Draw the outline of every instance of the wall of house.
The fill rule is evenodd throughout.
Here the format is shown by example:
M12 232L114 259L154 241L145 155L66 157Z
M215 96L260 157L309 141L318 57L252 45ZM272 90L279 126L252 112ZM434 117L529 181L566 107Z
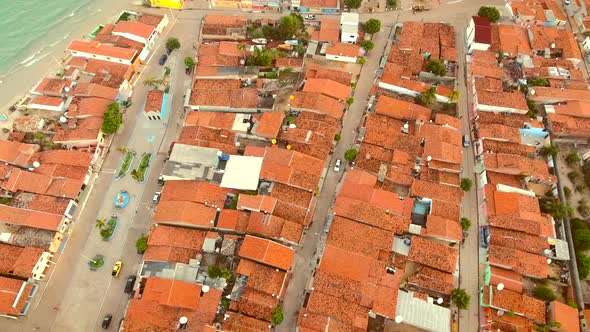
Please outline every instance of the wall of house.
M341 41L342 43L346 43L353 44L357 42L359 36L358 33L354 33L346 32L342 31L341 36Z
M529 111L527 110L518 109L514 108L504 107L489 105L480 104L476 104L475 108L479 111L493 112L496 113L507 113L525 114Z
M131 65L132 61L128 59L122 59L114 57L110 57L82 52L71 50L69 50L73 57L74 56L81 57L91 59L96 59L110 62L128 64L126 65Z
M336 61L352 63L356 63L357 59L357 57L353 57L343 56L336 55L326 54L326 59Z
M53 256L51 253L47 252L43 252L40 257L38 261L34 267L32 271L32 278L36 280L40 280L44 278L46 276L43 274L45 270L49 265L50 260Z
M112 33L115 35L121 36L137 42L141 43L145 45L153 46L153 45L157 32L155 29L150 36L147 39L133 34L128 33L114 32Z

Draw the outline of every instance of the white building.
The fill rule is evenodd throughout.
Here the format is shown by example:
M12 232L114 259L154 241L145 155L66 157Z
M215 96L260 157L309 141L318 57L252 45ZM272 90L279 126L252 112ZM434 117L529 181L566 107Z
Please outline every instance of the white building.
M491 45L491 25L488 19L484 17L473 16L470 21L466 29L466 36L467 52L470 54L475 50L487 51Z
M340 23L341 33L341 37L340 39L342 43L356 43L358 39L359 35L358 31L359 17L358 13L346 13L342 13Z
M112 32L112 34L124 37L141 43L149 47L153 46L154 41L157 35L157 31L155 27L136 21L120 21L115 27Z
M326 59L336 61L352 63L356 63L361 51L360 46L355 44L335 43L335 44L328 46L326 50Z
M117 63L121 63L129 65L133 64L138 55L138 51L130 48L123 48L114 46L104 45L97 41L87 42L85 41L75 40L70 43L67 49L74 57L81 57L89 59L95 59Z

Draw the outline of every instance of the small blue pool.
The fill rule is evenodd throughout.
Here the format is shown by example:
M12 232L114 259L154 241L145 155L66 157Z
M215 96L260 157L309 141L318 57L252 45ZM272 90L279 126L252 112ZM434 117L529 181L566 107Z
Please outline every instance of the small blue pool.
M429 214L430 206L430 202L418 200L415 200L413 208L412 213L420 215L425 215Z

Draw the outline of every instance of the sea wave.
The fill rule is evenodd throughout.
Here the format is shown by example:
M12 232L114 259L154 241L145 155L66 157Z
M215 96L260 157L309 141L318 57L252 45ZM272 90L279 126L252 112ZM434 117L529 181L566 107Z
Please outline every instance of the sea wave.
M28 67L32 65L41 60L52 53L49 52L35 58L24 64L24 67Z

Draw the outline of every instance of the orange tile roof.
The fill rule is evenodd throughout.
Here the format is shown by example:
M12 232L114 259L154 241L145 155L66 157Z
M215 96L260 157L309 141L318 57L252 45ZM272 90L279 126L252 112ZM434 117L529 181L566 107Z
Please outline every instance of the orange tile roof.
M529 253L515 249L493 245L490 245L488 252L488 259L491 265L493 265L510 269L527 276L538 278L546 278L548 274L548 270L546 257Z
M70 88L73 82L74 81L70 80L59 78L43 78L33 90L35 92L43 94L54 94L61 95L65 94L65 87Z
M275 297L283 292L283 288L285 285L286 277L287 273L276 269L250 260L241 259L235 272L240 275L244 275L248 277L247 287L250 289L256 290Z
M294 257L295 251L288 247L269 240L264 239L247 235L244 239L238 254L243 257L262 263L285 270L289 270Z
M358 57L360 54L360 46L355 44L341 43L335 43L327 47L326 52L327 55L331 55L351 57Z
M207 14L204 19L204 25L221 26L228 27L240 27L244 26L247 22L247 18L242 16L234 15L217 15Z
M0 274L6 276L10 275L22 278L31 278L35 266L38 262L44 250L42 248L32 247L23 247L0 243Z
M112 31L113 34L122 33L134 35L143 38L147 40L154 32L155 29L154 26L150 25L137 21L119 21L116 25Z
M32 283L28 283L22 280L9 278L0 275L0 313L10 315L15 317L19 317L25 305L27 300L31 295L34 284Z
M554 105L555 113L562 115L566 115L578 117L590 118L590 102L586 101L572 100L564 104L560 104Z
M87 97L85 98L77 97L72 100L67 110L67 116L71 118L85 118L94 116L103 118L104 113L108 110L108 106L112 103L112 100L94 97Z
M419 287L430 290L440 293L450 295L454 287L454 279L452 274L443 272L441 271L424 266L420 266L417 270L415 274L409 277L408 282Z
M546 48L561 49L563 54L563 58L568 59L574 59L581 60L582 58L581 52L574 35L572 31L557 29L553 27L535 26L534 25L527 29L531 35L530 40L531 48L535 50L545 50ZM551 47L555 45L555 47Z
M229 317L225 320L223 325L225 330L226 328L228 331L241 332L259 332L270 331L270 324L269 322L250 317L234 312L228 311L227 313Z
M299 68L303 67L303 63L304 63L302 58L279 58L275 60L275 66L281 68L289 68L287 67L295 68Z
M294 99L290 101L290 106L294 108L300 108L302 109L318 111L338 119L342 118L343 113L345 106L344 102L325 95L319 92L310 92L296 91L293 93Z
M486 105L502 107L520 110L525 112L528 111L528 106L527 106L525 97L522 93L518 92L503 92L497 91L477 90L477 103L481 105Z
M83 82L78 82L71 92L70 94L74 96L83 97L96 97L105 99L112 100L116 99L118 93L117 89L106 86L100 84Z
M98 42L89 42L77 40L73 40L67 48L67 50L77 52L88 54L92 54L120 59L130 61L132 61L138 52L138 51L134 49L112 46L104 45Z
M64 217L63 215L60 215L31 210L21 209L0 204L0 222L12 224L53 231L57 231Z
M31 158L34 153L39 150L39 146L35 144L28 144L4 140L0 140L0 161L2 162L11 164L23 167L31 167Z
M236 118L236 113L214 112L200 112L189 112L184 125L187 126L199 126L215 128L223 129L228 130L232 130L234 122Z
M144 256L144 260L165 261L184 263L188 264L189 260L194 258L202 250L202 246L206 235L206 231L163 225L155 225L152 229L148 239L148 246Z
M381 251L390 251L393 244L393 239L392 232L365 224L357 222L336 215L333 221L328 235L327 244L352 252L355 252L374 259L378 258Z
M158 26L164 18L164 15L148 14L143 13L139 18L138 16L137 21L148 25L154 26Z
M413 236L411 240L410 251L409 250L408 260L449 273L454 273L457 266L458 254L458 250L442 244L417 236Z
M353 76L351 72L344 71L345 69L340 70L337 68L330 68L322 67L316 64L310 64L306 67L307 71L305 77L306 78L323 78L332 80L346 85L350 85Z
M340 31L340 24L339 20L329 18L322 16L318 38L319 41L328 42L333 42L335 43L339 41Z
M586 90L566 89L547 87L534 87L534 94L529 92L528 98L535 101L571 101L575 100L586 101L590 101L590 91Z
M428 237L432 237L445 240L449 240L458 242L462 240L462 235L463 231L458 221L453 220L434 215L429 215L427 218L426 226L425 230L423 227L421 235Z
M164 92L161 90L150 90L147 94L145 107L144 108L144 112L153 112L160 113L162 109L163 105L163 100Z
M221 80L200 79L195 81L192 91L189 104L199 106L211 106L233 108L257 108L258 94L256 89L240 87L240 81L235 79Z
M556 114L549 114L548 118L552 126L553 132L560 135L576 137L586 137L590 135L590 120L583 118L569 116Z
M344 101L350 96L352 89L350 86L339 83L328 79L323 79L311 78L306 81L303 90L305 92L318 92L324 95L338 99Z
M323 170L324 162L320 160L303 154L296 151L288 150L274 147L272 148L266 148L263 162L260 177L266 179L270 179L307 190L315 190L319 182L320 176Z
M282 111L275 111L271 112L264 112L255 129L255 135L266 138L275 138L277 137L283 123L285 117L285 113Z
M531 297L525 294L521 294L505 289L499 292L496 288L492 287L492 295L491 304L489 297L490 290L489 286L484 286L483 295L484 293L484 303L490 303L493 308L502 309L506 311L511 311L518 315L518 314L522 315L526 318L543 325L546 323L545 310L545 303L542 301Z
M187 224L202 227L212 227L216 214L216 209L212 207L208 207L203 204L184 201L164 201L159 203L155 214L153 220L155 223L159 223L163 222Z
M427 122L431 119L432 111L425 107L409 102L382 95L378 98L375 110L377 114L385 115L400 120L421 120Z
M444 126L450 126L456 129L461 129L462 127L461 119L445 114L438 113L435 117L435 123Z
M531 176L544 181L551 181L552 176L549 174L548 165L543 159L535 159L514 155L498 153L485 153L483 159L487 169L496 172L517 175L523 174Z
M238 210L246 210L262 212L267 213L272 213L277 202L277 199L273 197L265 195L251 195L243 194L239 196L237 206Z
M209 205L223 206L228 193L237 193L237 191L225 188L222 188L217 185L211 183L194 180L170 180L165 183L160 201L189 201L197 203L206 203Z
M389 212L387 209L358 200L352 198L348 198L340 195L336 200L334 211L336 215L363 223L400 234L402 234L408 231L410 220L409 216L402 217Z
M499 79L504 79L504 72L503 68L496 65L478 64L473 64L471 67L471 72L474 77L485 77Z
M496 30L499 36L499 48L509 55L515 56L518 54L531 54L531 49L529 45L529 42L526 28L518 25L493 25L491 30Z
M35 105L54 106L59 106L63 104L65 102L59 97L55 97L40 95L38 95L34 97L29 104L30 105ZM29 107L33 108L35 107L31 106Z
M522 293L523 285L523 277L518 273L510 270L506 270L495 266L491 266L491 276L490 283L495 286L496 286L500 283L504 284L505 288L509 290L514 291L518 293Z
M118 89L121 84L126 80L130 79L134 69L132 66L125 64L95 59L89 58L91 59L87 59L86 65L83 69L84 72L94 74L93 77L92 82Z
M463 193L460 188L441 184L427 181L416 180L413 181L410 190L410 195L415 196L436 199L453 203L459 204L463 196Z
M550 315L549 320L553 322L557 322L561 323L560 330L564 332L576 332L580 331L579 316L578 310L566 304L562 303L558 301L554 301L550 303L550 307L549 311Z

